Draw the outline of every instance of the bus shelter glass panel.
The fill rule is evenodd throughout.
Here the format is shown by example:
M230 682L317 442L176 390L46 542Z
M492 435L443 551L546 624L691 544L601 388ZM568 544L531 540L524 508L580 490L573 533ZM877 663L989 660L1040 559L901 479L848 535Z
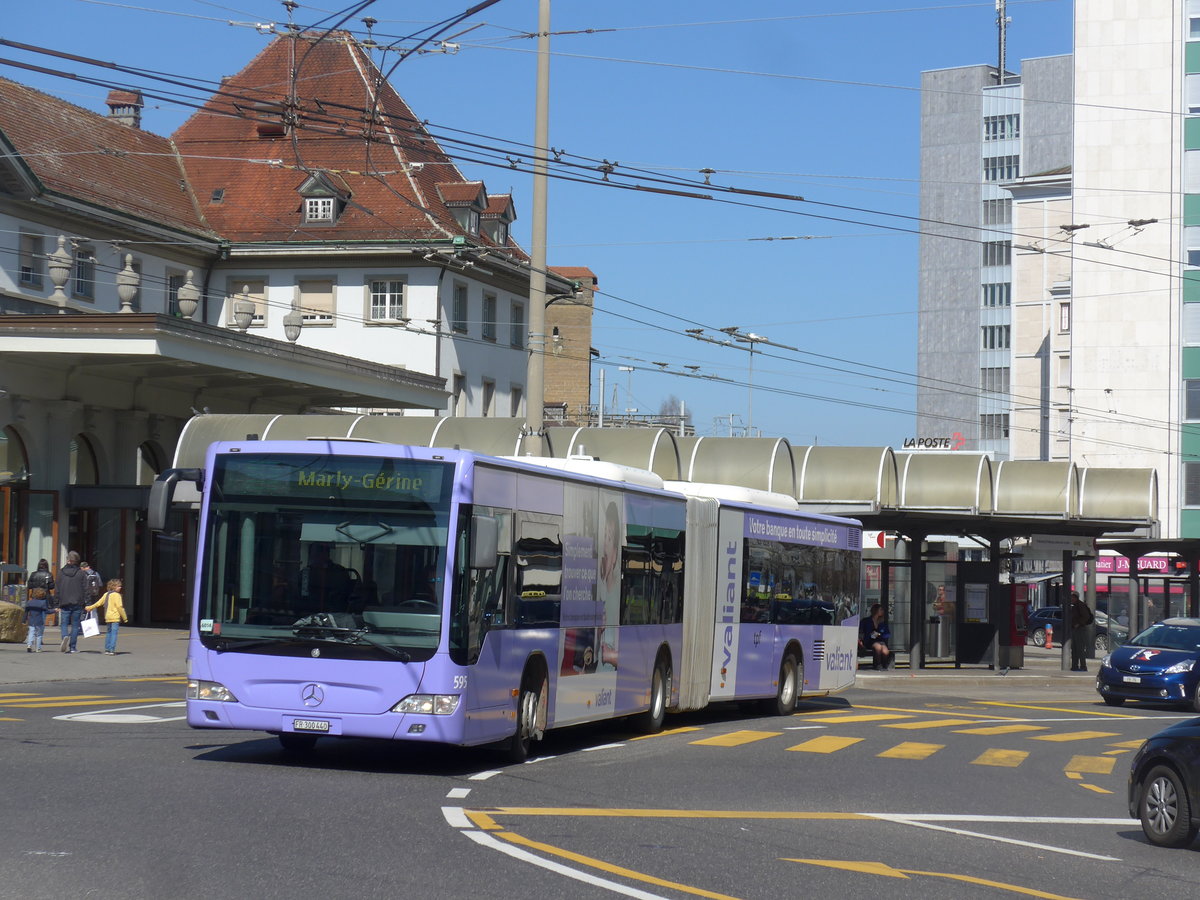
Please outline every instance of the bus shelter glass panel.
M956 599L956 564L932 561L927 563L924 612L926 625L925 642L925 657L927 661L954 661L956 657L956 624L959 620Z
M883 602L892 636L891 648L893 653L907 652L911 649L909 639L912 608L912 589L911 566L907 563L900 564L889 562L884 565L884 584L886 589Z

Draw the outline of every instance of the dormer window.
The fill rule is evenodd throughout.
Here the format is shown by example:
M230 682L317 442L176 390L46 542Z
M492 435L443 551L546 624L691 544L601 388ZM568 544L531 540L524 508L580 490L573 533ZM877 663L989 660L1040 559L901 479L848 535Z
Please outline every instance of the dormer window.
M452 209L452 214L459 225L467 234L474 235L479 232L479 215L478 211L472 208L465 208L461 207Z
M303 198L301 209L304 224L336 225L350 197L348 186L338 177L322 171L316 171L309 175L299 187L298 192Z
M483 233L495 243L499 246L506 246L508 241L508 224L498 219L490 219L483 222Z
M321 222L332 223L335 219L335 198L317 197L315 198L306 198L305 205L305 218L307 222Z

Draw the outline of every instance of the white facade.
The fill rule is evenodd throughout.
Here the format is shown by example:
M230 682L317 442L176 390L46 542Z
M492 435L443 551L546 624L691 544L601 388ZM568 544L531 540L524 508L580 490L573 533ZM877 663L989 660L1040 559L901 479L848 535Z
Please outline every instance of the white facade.
M1071 387L1072 400L1071 457L1080 464L1155 468L1159 473L1161 517L1164 537L1180 536L1180 474L1182 267L1182 190L1184 56L1183 3L1143 2L1127 3L1078 3L1075 8L1075 114L1071 221L1086 226L1072 240ZM1128 223L1157 220L1138 229Z

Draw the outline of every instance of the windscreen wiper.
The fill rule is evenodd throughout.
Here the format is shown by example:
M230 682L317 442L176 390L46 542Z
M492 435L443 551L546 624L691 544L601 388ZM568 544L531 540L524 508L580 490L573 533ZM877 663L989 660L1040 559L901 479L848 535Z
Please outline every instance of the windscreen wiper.
M285 646L297 643L296 639L288 639L272 638L252 640L221 638L214 647L215 651L219 653L231 651L243 651L268 646Z
M367 637L368 626L353 628L336 624L336 619L330 614L317 614L300 620L293 625L293 634L300 639L321 640L352 644L361 643L381 650L405 662L410 661L411 657L407 652Z
M412 656L406 651L380 642L366 636L366 629L364 628L357 631L347 639L347 643L364 643L388 653L404 662L409 662Z

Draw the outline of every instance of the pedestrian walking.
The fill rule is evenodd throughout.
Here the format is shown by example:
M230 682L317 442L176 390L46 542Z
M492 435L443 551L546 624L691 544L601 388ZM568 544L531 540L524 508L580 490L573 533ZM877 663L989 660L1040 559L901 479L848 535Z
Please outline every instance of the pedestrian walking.
M53 608L53 596L55 585L53 576L49 569L49 562L45 559L40 559L37 568L29 577L26 585L28 592L39 588L44 590L47 608Z
M77 647L83 608L87 601L87 576L80 566L81 558L79 552L71 550L67 555L67 563L61 569L56 583L61 637L60 651L73 653L78 652Z
M1081 601L1078 592L1071 591L1070 612L1072 625L1071 644L1071 671L1077 671L1086 672L1087 649L1090 633L1090 626L1095 621L1095 617L1090 608Z
M106 655L115 655L118 635L120 624L127 622L127 618L123 605L123 599L120 592L123 587L122 579L110 579L107 583L105 593L93 604L84 608L89 612L103 606L105 610L104 619L107 624L107 628L104 651Z
M27 625L26 652L41 652L42 648L44 630L48 606L47 595L45 588L40 587L28 588L23 621Z

